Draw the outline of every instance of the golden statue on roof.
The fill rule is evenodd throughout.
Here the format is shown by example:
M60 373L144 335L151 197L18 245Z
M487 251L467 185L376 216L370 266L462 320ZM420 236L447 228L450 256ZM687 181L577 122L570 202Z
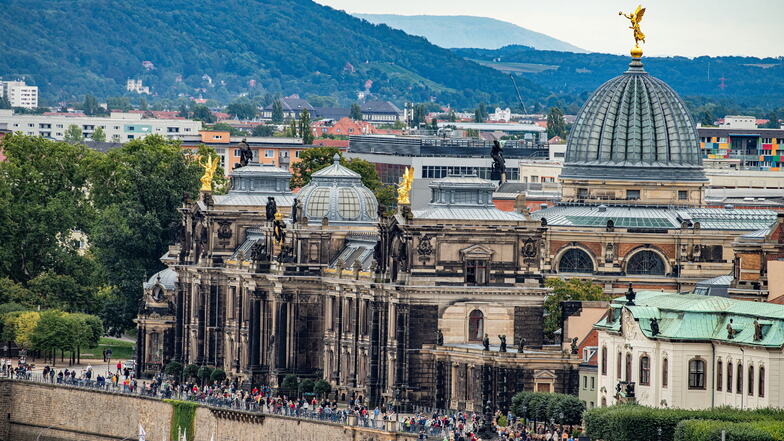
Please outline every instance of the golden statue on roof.
M398 196L397 203L403 205L410 205L410 200L409 196L414 178L414 167L407 167L403 174L403 175L397 189Z
M635 11L629 14L626 14L621 11L619 14L630 20L631 24L629 28L633 30L633 34L635 42L635 46L631 51L632 57L638 58L642 56L642 50L639 46L640 41L641 42L645 43L645 34L642 32L639 24L642 20L646 9L639 4Z
M204 173L200 179L201 185L200 191L212 192L212 183L214 175L220 162L220 158L217 156L208 155L206 156L198 156L198 165L204 169Z

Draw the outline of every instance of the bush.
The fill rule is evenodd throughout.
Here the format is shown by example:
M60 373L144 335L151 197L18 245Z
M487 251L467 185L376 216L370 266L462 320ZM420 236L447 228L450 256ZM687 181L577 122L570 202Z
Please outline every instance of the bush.
M198 376L199 367L193 364L189 364L183 368L183 379L186 381L192 378L197 378Z
M299 383L299 392L303 394L306 393L311 393L314 391L315 383L312 379L306 379Z
M299 383L297 376L293 374L289 374L285 376L283 381L281 385L281 392L289 397L293 397L297 394Z
M761 422L741 423L710 420L686 420L679 422L676 428L674 437L674 441L721 441L721 434L723 430L726 435L726 441L778 441L782 440L784 424L780 422Z
M315 383L314 387L314 391L319 397L323 398L327 396L331 391L331 386L326 380L320 379Z
M181 362L175 361L170 361L166 366L164 370L165 373L179 380L179 379L183 373L183 366Z
M210 378L211 383L219 383L223 382L226 378L226 373L221 369L217 368L212 371Z
M564 394L529 392L520 392L513 397L512 402L512 411L516 416L536 421L547 421L554 420L560 423L572 425L580 424L582 420L582 415L585 410L584 404L575 396Z

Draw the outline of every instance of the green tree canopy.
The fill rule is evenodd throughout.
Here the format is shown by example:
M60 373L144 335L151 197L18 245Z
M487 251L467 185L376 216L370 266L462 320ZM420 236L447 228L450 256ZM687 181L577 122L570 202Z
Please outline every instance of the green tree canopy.
M71 123L66 130L64 136L64 141L72 143L78 143L84 140L82 129L77 125Z
M232 103L227 106L226 111L231 115L238 119L245 120L251 120L255 118L257 114L257 107L253 103L246 99L242 100L239 100Z
M558 136L562 138L562 139L566 139L567 135L566 125L563 114L562 110L558 107L552 107L549 112L547 116L547 132L548 138L553 138L551 137Z
M2 339L5 341L14 341L20 348L33 349L33 343L32 336L38 324L40 317L39 311L17 311L8 313L2 315L3 327Z
M555 335L555 331L561 328L561 302L572 300L611 300L610 296L604 293L602 287L588 280L572 279L564 280L562 279L552 278L546 280L545 285L552 289L545 300L544 307L546 314L544 325L545 336L552 341Z
M274 124L280 124L284 122L284 117L282 105L279 99L277 99L273 102L272 106L271 119Z
M99 114L103 113L103 108L99 106L97 100L94 96L90 95L86 95L84 101L82 105L82 109L86 115L90 115L90 116Z
M97 126L94 131L91 137L92 140L98 142L105 142L106 140L106 134L104 130L99 126Z
M132 107L129 97L107 97L107 107L109 112L114 111L128 112Z
M311 145L313 141L314 137L313 133L311 129L311 124L310 115L307 109L303 109L301 114L301 118L299 124L299 132L305 145Z
M259 124L253 128L252 132L252 136L265 137L272 137L275 132L275 127L271 125L263 124Z
M354 120L359 121L363 119L360 105L357 103L352 103L350 110L350 118Z
M130 327L142 295L140 280L162 269L159 259L166 249L180 220L177 210L185 194L197 195L202 170L180 147L179 143L167 140L159 136L149 136L142 139L132 141L97 158L91 166L93 184L92 199L98 214L89 231L94 253L105 272L108 282L118 288L124 302L122 320Z
M202 104L193 106L191 110L191 116L194 120L198 120L210 124L216 122L216 117L208 107Z

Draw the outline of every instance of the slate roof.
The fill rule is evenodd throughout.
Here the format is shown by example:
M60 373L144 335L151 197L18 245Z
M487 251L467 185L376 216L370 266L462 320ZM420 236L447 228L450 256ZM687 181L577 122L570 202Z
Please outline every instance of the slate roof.
M500 221L516 222L525 221L526 219L523 215L513 212L507 212L493 208L477 207L431 207L421 210L413 210L414 219L458 220L477 220Z
M604 211L600 210L601 205L576 205L561 204L532 213L535 219L545 218L548 225L565 226L605 227L608 220L613 220L615 228L680 229L683 221L695 225L698 221L701 229L710 230L754 231L767 228L776 221L776 213L770 210L748 209L653 207L637 206L604 206Z
M259 241L263 241L265 236L263 231L258 228L248 228L246 231L246 238L242 244L236 249L230 258L230 260L239 260L240 255L244 256L244 260L251 260L250 252L252 247Z
M375 246L379 237L374 233L351 233L347 236L344 248L340 253L330 264L330 268L335 268L338 261L341 260L343 263L343 268L347 270L352 269L355 262L360 262L363 271L369 270L373 259Z
M621 310L627 310L638 323L643 334L650 339L689 341L697 342L717 341L723 343L775 348L784 347L784 305L730 299L725 297L705 296L697 294L677 294L648 291L642 291L637 293L633 306L629 306L625 297L615 299L610 306L615 309L614 320L610 322L606 315L593 326L598 329L617 332L621 332ZM754 322L755 318L762 326L762 340L754 341ZM650 325L653 318L658 320L659 334L654 337ZM729 338L727 328L731 318L736 333L733 339Z
M402 114L402 111L396 106L392 103L388 101L368 101L361 104L360 107L362 112L367 113L398 114Z

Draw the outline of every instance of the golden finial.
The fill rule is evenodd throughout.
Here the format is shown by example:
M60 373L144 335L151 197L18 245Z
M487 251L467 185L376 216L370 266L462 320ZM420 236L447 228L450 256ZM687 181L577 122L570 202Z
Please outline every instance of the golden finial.
M212 191L212 181L220 160L218 156L207 155L206 157L202 156L197 156L198 160L198 164L204 169L204 173L200 179L202 185L200 190L203 191L208 192ZM204 161L206 158L206 162Z
M398 196L397 203L403 205L410 205L410 200L409 196L414 178L414 167L407 167L402 176L401 181L397 189Z
M635 46L631 51L631 56L634 58L639 58L642 56L643 52L639 46L639 42L645 43L645 35L641 30L639 24L642 20L646 9L639 5L634 12L625 15L622 11L618 13L631 21L631 25L629 28L633 30L633 34L635 42Z
M283 219L283 216L281 212L277 210L274 216L275 220L280 221Z

